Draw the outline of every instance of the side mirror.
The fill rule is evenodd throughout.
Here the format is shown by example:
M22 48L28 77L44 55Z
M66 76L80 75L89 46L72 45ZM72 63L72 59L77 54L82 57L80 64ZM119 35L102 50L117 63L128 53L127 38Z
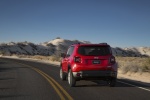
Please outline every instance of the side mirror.
M61 57L65 58L66 54L65 53L61 53Z

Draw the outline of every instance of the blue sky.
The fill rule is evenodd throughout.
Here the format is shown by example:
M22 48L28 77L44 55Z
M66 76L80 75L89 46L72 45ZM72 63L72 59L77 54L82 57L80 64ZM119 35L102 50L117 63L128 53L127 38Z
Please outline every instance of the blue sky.
M66 39L75 40L75 39L79 40L83 40L90 41L93 43L107 42L113 46L123 47L142 46L146 46L150 47L150 0L0 0L0 42L8 42L12 41L16 42L25 41L29 41L35 43L40 43L54 39L57 37L60 37Z

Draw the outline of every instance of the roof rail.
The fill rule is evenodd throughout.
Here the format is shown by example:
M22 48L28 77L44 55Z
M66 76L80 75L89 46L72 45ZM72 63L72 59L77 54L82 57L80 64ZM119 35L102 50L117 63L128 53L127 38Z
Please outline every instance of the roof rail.
M72 44L72 45L76 44L80 44L78 45L82 44L79 42L77 43Z
M108 45L108 44L104 42L105 43L98 43L104 45Z

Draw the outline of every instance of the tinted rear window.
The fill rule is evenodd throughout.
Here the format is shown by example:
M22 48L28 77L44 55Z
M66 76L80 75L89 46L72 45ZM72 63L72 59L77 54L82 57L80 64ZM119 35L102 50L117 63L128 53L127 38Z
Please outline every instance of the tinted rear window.
M78 50L78 53L82 55L91 56L102 56L111 54L111 51L109 46L80 46Z

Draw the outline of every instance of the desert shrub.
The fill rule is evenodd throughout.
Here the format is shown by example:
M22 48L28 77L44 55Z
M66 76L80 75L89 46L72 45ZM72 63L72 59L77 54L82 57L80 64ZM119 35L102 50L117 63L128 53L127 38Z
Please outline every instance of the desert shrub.
M127 62L123 67L122 65L121 69L124 74L128 72L134 72L135 73L139 71L140 69L139 65L135 63L129 62Z
M59 61L60 63L61 59L59 56L53 55L51 56L50 56L49 60L54 61Z
M34 56L30 56L30 58L41 60L47 60L49 58L46 56L36 55Z
M28 58L40 60L46 60L55 61L59 61L60 62L61 61L61 57L54 55L48 56L34 55L35 56L27 55L16 55L20 58Z
M0 54L4 54L4 52L2 51L0 51Z
M137 73L138 72L142 74L142 72L145 72L150 71L150 59L146 58L132 57L116 57L117 63L118 61L119 70L123 71L121 72L125 74L125 73L130 72Z
M147 58L145 61L144 65L143 66L143 70L146 71L150 71L150 58Z

